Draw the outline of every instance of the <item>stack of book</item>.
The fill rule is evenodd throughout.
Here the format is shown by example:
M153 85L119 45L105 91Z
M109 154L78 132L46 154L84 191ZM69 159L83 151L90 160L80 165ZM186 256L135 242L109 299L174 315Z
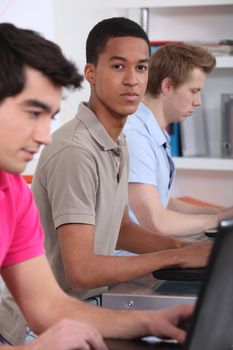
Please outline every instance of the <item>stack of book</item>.
M211 42L195 41L187 42L187 43L203 47L210 51L214 56L226 56L233 55L233 40L229 39L223 39L225 40L221 40L218 42ZM151 51L153 53L161 46L166 44L179 42L181 41L179 41L160 40L162 41L150 41Z
M225 39L227 40L222 40L218 42L204 42L200 41L190 42L190 44L192 44L200 46L206 49L210 52L215 56L226 56L233 55L233 40L231 40Z

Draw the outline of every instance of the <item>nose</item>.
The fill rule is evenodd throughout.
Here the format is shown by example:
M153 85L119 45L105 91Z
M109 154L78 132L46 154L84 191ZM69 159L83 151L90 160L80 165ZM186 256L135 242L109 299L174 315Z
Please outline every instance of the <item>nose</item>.
M124 84L131 86L134 86L138 84L137 75L137 74L134 69L128 69L125 73L124 80Z
M47 118L42 118L38 123L34 131L34 141L40 144L41 145L46 145L50 143L51 141L51 118L49 117Z
M193 105L196 107L200 106L202 102L201 94L199 93L197 93L194 98Z

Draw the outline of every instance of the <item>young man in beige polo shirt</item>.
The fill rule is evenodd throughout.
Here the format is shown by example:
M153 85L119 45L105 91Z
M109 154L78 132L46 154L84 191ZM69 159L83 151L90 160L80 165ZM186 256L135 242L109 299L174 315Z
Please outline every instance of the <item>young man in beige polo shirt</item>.
M103 286L140 277L162 267L177 266L203 266L206 262L208 246L204 244L183 248L187 243L158 235L154 232L150 232L130 221L128 215L128 155L125 140L121 132L128 115L134 112L144 94L148 78L149 50L149 43L146 35L141 28L136 31L134 22L132 28L126 19L117 18L100 22L90 33L86 45L86 59L85 76L90 85L91 95L88 103L81 103L77 115L54 134L52 143L43 151L34 177L32 187L36 202L40 211L42 223L45 230L47 254L56 277L63 289L70 294L85 298L100 294L103 290ZM138 256L124 257L113 256L116 246L138 254ZM126 32L125 22L128 26Z
M87 40L87 63L85 69L85 76L90 85L91 93L89 101L80 105L77 115L55 133L51 144L43 150L34 178L32 186L46 236L47 255L55 275L62 288L71 295L84 298L100 294L103 286L140 277L160 268L170 266L197 267L205 265L211 246L208 242L187 246L187 243L150 232L131 222L128 216L128 157L126 143L121 133L127 117L135 111L145 92L148 75L148 67L150 55L149 42L146 34L136 23L125 18L112 18L98 23L91 31ZM140 254L135 256L125 257L112 256L116 247Z
M118 282L137 278L159 268L171 266L204 266L207 258L208 244L195 245L183 249L186 243L158 235L154 232L150 232L129 221L127 202L128 156L125 141L121 132L128 115L133 113L144 95L148 76L149 52L149 43L146 35L140 27L136 29L127 19L116 18L100 22L89 34L86 47L87 63L85 69L85 76L90 85L91 93L89 103L81 103L76 117L59 129L54 135L51 145L45 148L41 156L32 186L36 202L40 210L42 222L46 233L46 244L49 259L58 281L67 292L86 298L101 292L92 289ZM133 257L117 257L112 255L116 246L140 254ZM175 250L170 248L181 248Z

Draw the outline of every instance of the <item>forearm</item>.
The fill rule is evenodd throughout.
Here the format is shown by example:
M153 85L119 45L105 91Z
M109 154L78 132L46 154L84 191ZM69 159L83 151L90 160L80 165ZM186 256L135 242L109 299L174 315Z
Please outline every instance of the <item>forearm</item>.
M33 330L38 334L40 334L63 318L75 320L88 323L95 327L103 337L118 338L130 338L146 334L147 332L146 321L145 323L143 313L139 313L132 311L116 311L97 307L68 296L56 297L56 295L50 305L52 312L46 314L42 322L33 325Z
M165 208L162 214L157 218L151 218L151 229L153 228L158 230L159 228L161 234L170 236L175 237L179 237L186 236L203 232L208 229L214 228L218 226L218 215L196 215L182 214L166 209Z
M222 208L207 207L194 205L178 199L176 198L172 198L169 200L168 209L184 214L198 215L199 213L200 215L207 214L215 214L222 210Z
M173 257L175 254L171 253L171 257L167 252L172 250L167 251L164 251L132 256L111 256L95 255L91 258L88 259L88 264L76 270L76 276L73 276L72 287L75 289L86 291L87 290L104 286L136 279L146 275L155 270L165 267L171 266L174 264Z
M97 287L103 285L108 285L112 283L118 283L139 278L148 274L155 270L171 267L201 267L206 265L207 259L211 246L211 242L203 242L199 244L195 243L190 244L184 248L164 250L159 252L156 252L133 256L96 256L91 260L89 259L88 268L90 265L90 271L85 264L85 269L78 274L82 276L82 282L84 287L89 288Z
M155 227L144 227L140 225L134 224L131 220L127 220L122 224L117 244L117 248L126 250L134 253L141 254L158 251L182 247L186 245L186 243L180 240L175 239L167 236L162 235L158 233L158 229L155 229Z
M186 236L199 233L204 231L208 229L216 227L218 224L218 214L206 215L195 215L185 214L172 210L165 208L158 203L156 207L156 203L150 205L146 204L146 205L140 207L136 207L135 213L138 219L140 224L144 227L153 232L160 232L163 236L178 237Z

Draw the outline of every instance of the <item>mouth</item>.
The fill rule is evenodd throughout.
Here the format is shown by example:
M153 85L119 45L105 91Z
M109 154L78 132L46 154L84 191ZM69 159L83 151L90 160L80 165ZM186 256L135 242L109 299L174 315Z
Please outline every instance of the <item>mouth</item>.
M194 110L190 111L189 110L186 114L186 117L192 116L192 115L194 112Z
M27 161L28 161L32 160L34 156L37 152L37 150L33 150L23 149L22 150L24 153L26 160Z
M139 96L137 93L130 91L126 92L125 92L120 95L122 98L123 96L123 99L130 102L134 102L134 101L138 100Z

